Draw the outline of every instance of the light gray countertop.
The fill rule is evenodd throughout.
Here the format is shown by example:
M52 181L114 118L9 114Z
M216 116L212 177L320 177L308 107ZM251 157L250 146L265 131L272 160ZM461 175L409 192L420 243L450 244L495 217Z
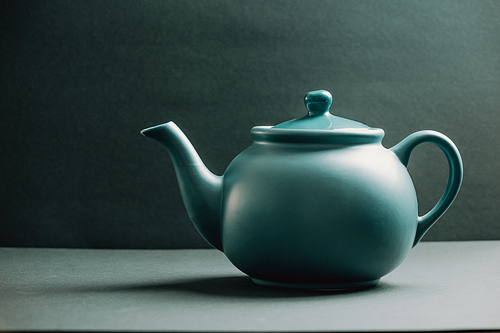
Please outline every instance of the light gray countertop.
M500 241L476 241L472 242L423 242L413 249L401 266L383 278L377 286L368 290L346 293L305 292L270 289L254 285L251 280L232 266L222 253L216 250L113 250L0 248L0 331L212 331L288 332L323 331L367 331L500 330Z

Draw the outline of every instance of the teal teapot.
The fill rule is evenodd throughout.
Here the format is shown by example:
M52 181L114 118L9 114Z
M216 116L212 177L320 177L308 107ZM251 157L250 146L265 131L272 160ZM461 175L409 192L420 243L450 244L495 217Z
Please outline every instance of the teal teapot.
M429 229L445 212L453 202L461 186L463 171L461 156L455 144L443 134L428 130L413 133L388 150L381 145L385 131L333 115L328 111L332 101L331 93L323 90L309 92L304 99L308 113L303 117L273 126L255 126L250 131L254 142L231 162L222 176L215 175L208 170L183 132L172 121L140 131L144 136L155 139L164 145L171 157L188 215L200 233L209 244L222 251L237 268L251 277L256 284L271 287L316 290L355 289L375 286L382 277L396 268ZM415 188L406 167L412 150L421 143L433 143L445 153L449 168L449 179L444 193L436 205L425 215L419 216Z

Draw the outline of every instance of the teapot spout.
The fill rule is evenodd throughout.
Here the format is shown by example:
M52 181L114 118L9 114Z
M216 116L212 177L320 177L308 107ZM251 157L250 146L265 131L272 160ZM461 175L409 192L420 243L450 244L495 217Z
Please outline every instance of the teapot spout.
M207 242L214 247L222 251L222 247L220 227L220 204L222 189L222 177L215 175L210 171L206 167L190 142L186 136L173 121L163 124L148 128L141 131L144 136L154 139L161 143L167 150L172 160L179 185L182 198L189 216L198 231Z

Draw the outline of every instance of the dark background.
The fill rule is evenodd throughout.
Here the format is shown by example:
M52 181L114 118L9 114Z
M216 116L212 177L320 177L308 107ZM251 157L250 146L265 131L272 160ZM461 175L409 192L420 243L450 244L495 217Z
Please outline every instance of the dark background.
M155 0L49 1L0 1L0 137L2 157L0 167L0 246L124 248L191 248L208 247L188 220L168 155L158 143L140 136L139 130L173 119L190 138L210 170L221 175L231 160L251 143L250 128L256 125L273 125L305 114L302 97L309 90L328 89L335 97L332 113L385 129L384 146L391 147L413 131L434 128L452 138L462 153L465 170L463 188L451 209L428 233L423 240L475 240L500 239L499 125L500 99L500 1L219 1L159 1ZM421 215L431 208L442 193L447 179L447 163L442 153L430 144L416 148L408 167L417 187Z

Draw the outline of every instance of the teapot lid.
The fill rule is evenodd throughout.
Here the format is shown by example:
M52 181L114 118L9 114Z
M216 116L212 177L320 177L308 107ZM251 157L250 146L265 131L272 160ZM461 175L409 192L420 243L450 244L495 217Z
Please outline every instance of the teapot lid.
M331 93L325 90L315 90L307 93L304 98L304 102L309 114L302 117L281 123L272 128L289 129L322 130L356 129L371 129L371 127L356 121L332 115L329 110L333 100Z
M350 145L357 144L380 143L384 135L384 130L370 127L362 123L333 115L328 111L333 99L331 94L325 90L318 90L307 93L304 99L308 114L300 118L284 122L273 127L269 126L256 126L252 128L251 134L255 142L305 143L349 144Z

